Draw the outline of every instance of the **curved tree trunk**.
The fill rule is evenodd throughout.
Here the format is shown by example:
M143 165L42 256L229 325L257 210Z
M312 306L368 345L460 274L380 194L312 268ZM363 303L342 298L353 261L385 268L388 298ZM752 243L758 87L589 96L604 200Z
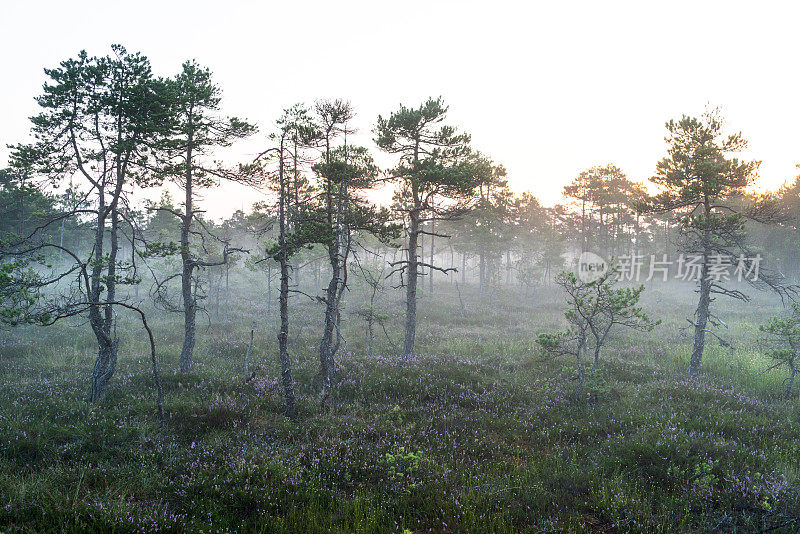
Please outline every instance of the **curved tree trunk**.
M798 371L793 367L791 369L791 374L787 381L787 385L785 391L785 398L789 398L792 396L794 380Z
M710 300L711 282L708 278L708 265L710 260L711 248L711 240L710 231L707 227L704 231L702 244L703 252L699 298L692 353L688 370L688 375L694 377L700 373L704 348L705 335L709 316ZM710 206L708 198L705 202L705 212L706 222L707 224L711 214Z
M118 338L115 337L108 342L105 340L99 341L98 357L93 368L91 380L91 395L90 399L93 403L102 400L106 395L109 383L114 373L116 368L118 348Z
M109 382L115 372L119 340L113 332L114 318L112 306L101 302L101 298L104 284L106 292L106 302L115 299L115 277L119 217L114 205L106 206L104 190L99 192L98 219L95 237L95 259L91 277L91 286L89 290L89 301L95 304L90 307L89 321L98 342L98 355L92 371L90 399L93 403L102 400L107 392ZM109 212L113 213L110 237L111 245L105 277L103 271L103 262L99 259L103 257L106 222Z
M338 238L337 244L329 246L328 250L331 269L331 277L326 292L326 307L324 319L324 327L322 340L320 346L320 363L322 384L321 403L322 409L326 408L332 384L335 364L333 358L334 342L338 305L337 299L340 280L340 264L338 256Z

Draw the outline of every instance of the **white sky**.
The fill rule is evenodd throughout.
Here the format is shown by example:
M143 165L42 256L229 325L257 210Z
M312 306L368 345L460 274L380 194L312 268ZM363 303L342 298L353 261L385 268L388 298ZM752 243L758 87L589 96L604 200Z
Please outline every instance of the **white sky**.
M317 1L267 2L157 1L119 2L105 1L5 1L0 18L0 103L0 166L8 159L6 144L25 140L44 78L42 70L85 49L94 56L108 53L111 42L148 55L157 74L173 75L185 59L194 58L211 69L224 93L224 112L254 121L263 129L259 141L236 149L242 158L257 151L279 111L295 102L338 97L349 99L356 108L362 144L371 145L369 133L379 113L387 115L401 103L416 105L428 96L443 96L450 107L451 122L473 134L473 145L507 167L514 191L530 190L548 204L558 202L561 188L583 168L612 161L634 179L646 181L664 153L664 121L685 114L700 114L707 103L721 107L731 129L741 130L751 142L750 157L762 160L762 187L774 188L796 175L795 163L800 162L800 72L798 68L800 5L789 2L611 2L415 1ZM254 192L230 187L205 195L210 214L218 217L258 199Z

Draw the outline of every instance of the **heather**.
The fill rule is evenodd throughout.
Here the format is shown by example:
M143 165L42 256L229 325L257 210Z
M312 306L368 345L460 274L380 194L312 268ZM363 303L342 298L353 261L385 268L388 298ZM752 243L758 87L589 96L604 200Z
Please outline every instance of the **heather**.
M710 346L702 377L685 377L691 346L676 318L649 335L615 337L601 364L603 380L589 384L586 400L573 401L574 367L571 359L544 359L533 340L538 331L560 324L561 296L554 288L541 287L524 299L519 292L498 290L490 300L461 288L467 305L462 318L454 286L442 283L434 297L424 294L419 355L404 359L386 336L375 340L376 355L366 356L361 324L353 322L345 332L347 345L338 362L340 381L327 413L318 409L315 317L321 306L298 297L289 344L297 359L298 407L295 421L285 418L275 355L274 318L264 304L233 301L228 319L211 321L198 348L196 370L185 375L176 371L181 339L175 316L165 315L155 328L164 383L166 423L158 425L145 341L133 317L122 323L124 346L113 388L102 404L88 404L85 373L92 363L91 339L77 326L4 330L0 366L0 523L5 531L131 531L411 532L614 531L760 530L793 531L800 508L797 477L800 424L796 398L785 400L780 391L781 373L758 374L766 360L750 337L759 313L747 307L730 311L729 327L735 348ZM692 294L654 291L643 303L651 309L676 312ZM243 377L243 360L252 319L258 321L249 378ZM345 304L360 302L363 288L355 288ZM765 297L753 307L770 309L778 304Z

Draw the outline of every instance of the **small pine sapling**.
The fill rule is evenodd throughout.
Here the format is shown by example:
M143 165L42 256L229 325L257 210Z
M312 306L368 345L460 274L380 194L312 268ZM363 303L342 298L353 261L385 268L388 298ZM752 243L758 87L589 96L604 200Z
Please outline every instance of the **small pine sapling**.
M593 355L592 375L596 374L602 348L606 343L610 333L617 327L624 327L644 331L650 331L661 322L652 320L638 304L644 287L614 288L618 278L615 270L609 270L596 280L588 282L581 281L573 272L561 272L555 280L566 291L568 308L564 313L569 325L565 331L540 334L536 341L546 354L554 357L568 355L576 358L578 377L578 384L574 394L576 399L581 397L586 379L585 356L589 350Z
M763 374L771 370L783 367L788 368L789 374L783 381L786 385L785 394L787 398L791 397L795 378L800 370L800 303L792 302L790 311L786 315L773 317L765 324L760 326L759 330L762 334L762 340L767 349L766 354L775 362L759 374Z

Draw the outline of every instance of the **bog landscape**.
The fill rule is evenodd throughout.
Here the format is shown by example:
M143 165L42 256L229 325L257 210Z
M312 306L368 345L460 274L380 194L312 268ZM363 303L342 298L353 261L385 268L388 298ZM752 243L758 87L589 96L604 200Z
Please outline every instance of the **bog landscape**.
M589 164L565 180L520 177L477 141L465 110L449 105L448 95L380 101L382 113L362 114L358 99L328 97L321 82L318 97L286 102L270 121L257 121L228 114L226 81L199 59L173 64L116 44L99 49L61 53L61 60L38 66L36 109L19 139L4 138L8 155L0 170L0 532L780 532L800 532L800 179L789 176L778 186L761 183L762 162L750 152L748 132L733 128L725 109L711 105L658 119L659 152L646 176L627 176L624 161ZM558 201L543 201L540 192L556 188Z

